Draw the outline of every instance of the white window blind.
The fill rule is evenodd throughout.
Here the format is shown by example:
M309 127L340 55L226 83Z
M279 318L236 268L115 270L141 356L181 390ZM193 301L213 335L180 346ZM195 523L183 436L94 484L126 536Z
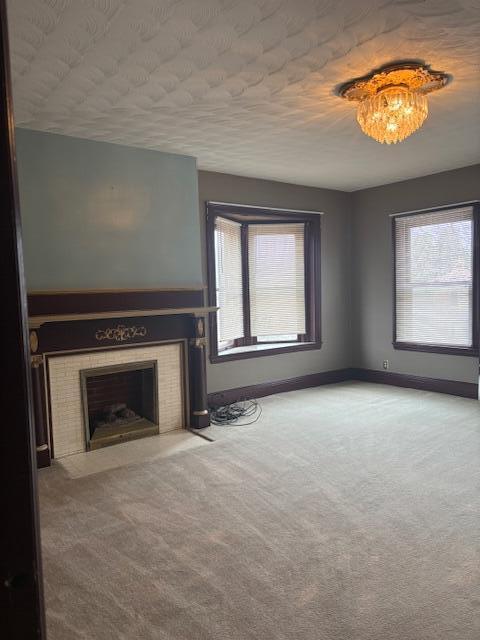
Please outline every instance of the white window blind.
M252 336L283 336L287 334L302 334L306 333L305 306L305 291L304 224L249 224L248 231L249 282L251 331Z
M216 288L217 304L219 310L217 316L218 343L227 342L242 337L244 331L243 320L242 269L241 244L241 225L222 217L217 217L215 228L215 246Z
M394 219L395 229L396 327L396 341L441 346L468 347L472 345L473 238L473 207L464 207L447 210L410 215Z

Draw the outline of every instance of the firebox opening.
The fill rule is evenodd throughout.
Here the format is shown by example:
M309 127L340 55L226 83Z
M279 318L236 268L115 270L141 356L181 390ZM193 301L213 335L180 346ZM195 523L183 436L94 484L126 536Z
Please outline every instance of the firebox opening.
M87 450L100 448L120 442L158 434L157 361L147 361L95 368L80 371Z

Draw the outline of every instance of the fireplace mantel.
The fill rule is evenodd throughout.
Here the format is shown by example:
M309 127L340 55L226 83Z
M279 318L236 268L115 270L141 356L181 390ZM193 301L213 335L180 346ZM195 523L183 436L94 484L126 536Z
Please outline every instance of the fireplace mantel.
M37 329L46 323L61 322L70 322L82 320L92 320L117 318L119 314L118 310L113 312L86 313L33 316L29 318L29 329ZM195 307L191 308L164 309L148 310L138 310L121 311L122 318L132 318L140 316L145 317L175 315L190 315L194 317L205 317L209 312L216 311L219 307Z
M38 462L40 467L50 465L51 449L51 427L49 423L47 360L60 354L77 353L163 343L176 340L184 341L188 349L188 378L190 406L190 427L199 428L209 425L206 385L206 368L205 361L207 342L205 331L205 317L215 309L204 305L204 287L194 287L179 289L102 290L54 291L36 291L28 293L29 324Z

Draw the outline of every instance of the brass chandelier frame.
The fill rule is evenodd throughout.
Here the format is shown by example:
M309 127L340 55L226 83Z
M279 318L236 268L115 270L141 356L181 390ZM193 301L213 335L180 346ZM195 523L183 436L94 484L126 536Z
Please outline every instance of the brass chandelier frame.
M397 63L385 65L359 78L354 79L340 85L336 91L337 95L349 101L361 102L370 97L389 87L404 87L413 92L427 94L440 89L447 85L451 80L451 76L443 72L431 70L429 66L417 61L406 61Z

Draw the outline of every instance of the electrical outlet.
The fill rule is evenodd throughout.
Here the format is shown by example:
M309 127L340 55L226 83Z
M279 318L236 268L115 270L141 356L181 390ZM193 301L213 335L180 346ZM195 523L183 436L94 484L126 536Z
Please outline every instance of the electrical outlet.
M384 360L383 363L383 368L384 370L388 370L389 368L389 362L388 360Z

